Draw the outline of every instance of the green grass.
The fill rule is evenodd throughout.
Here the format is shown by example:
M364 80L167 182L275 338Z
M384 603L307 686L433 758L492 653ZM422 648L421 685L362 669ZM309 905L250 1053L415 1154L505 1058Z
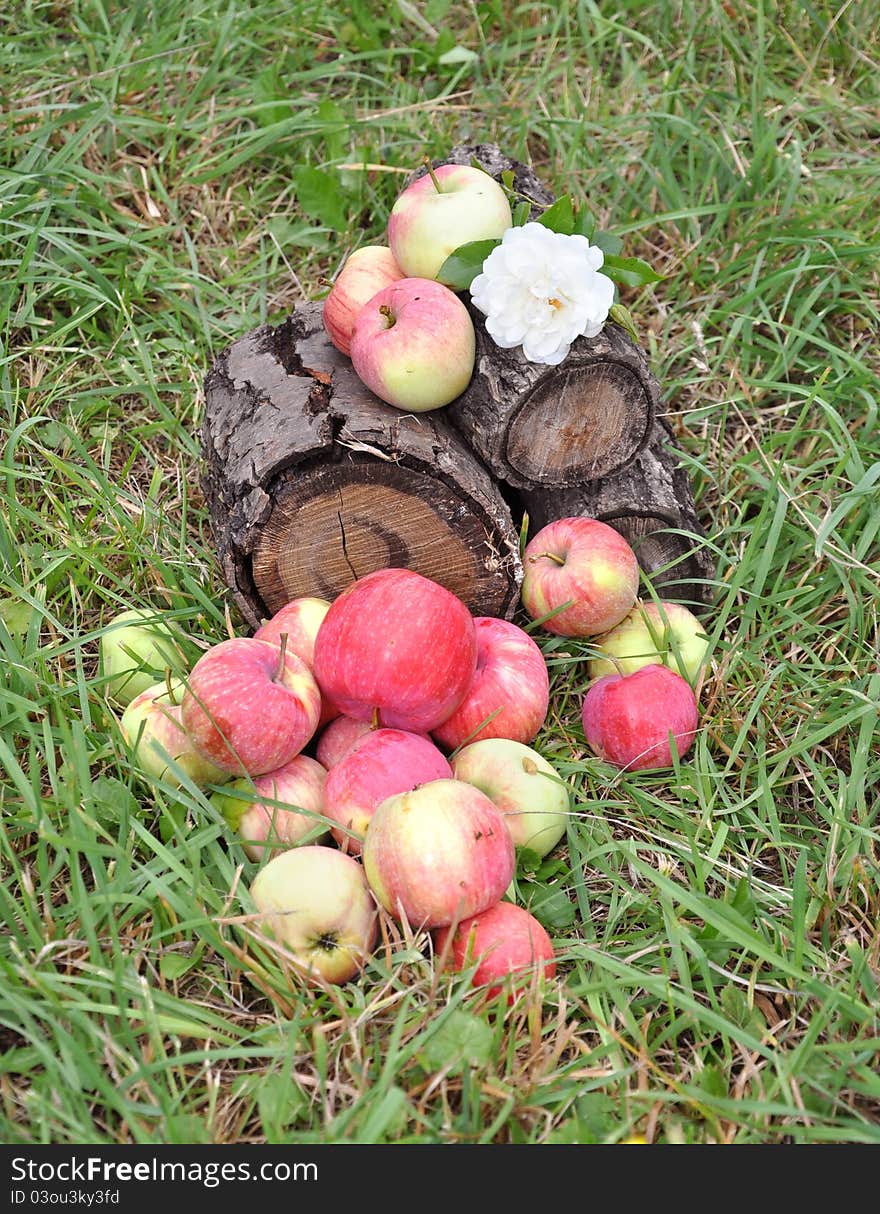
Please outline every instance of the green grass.
M282 3L278 0L21 0L0 15L5 69L0 163L2 375L0 559L2 944L0 948L0 1096L4 1142L618 1141L635 1133L660 1142L880 1142L878 797L878 285L880 166L878 4L571 3L566 5ZM96 664L99 631L123 605L167 607L189 635L190 656L225 634L225 600L197 480L203 373L229 339L316 293L357 243L380 237L404 170L462 140L488 139L530 161L555 188L585 195L600 220L666 275L662 283L624 297L648 346L718 560L717 602L706 621L714 643L696 748L675 772L621 776L587 754L578 719L587 652L545 641L555 694L540 745L571 785L575 808L557 872L536 883L562 957L547 998L486 1007L458 980L434 972L423 941L388 934L361 981L331 992L307 990L237 924L252 871L201 791L146 788L133 771ZM323 216L302 190L304 166L326 171L339 186ZM456 45L477 55L441 62Z

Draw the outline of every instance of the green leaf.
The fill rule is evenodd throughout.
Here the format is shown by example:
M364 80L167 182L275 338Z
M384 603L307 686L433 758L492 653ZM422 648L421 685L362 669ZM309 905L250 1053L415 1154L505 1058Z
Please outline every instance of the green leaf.
M593 245L601 249L606 256L617 256L620 252L623 246L623 240L618 236L608 232L600 231L596 231L593 236L591 242Z
M307 1108L308 1102L304 1092L295 1080L290 1076L275 1072L261 1077L257 1093L257 1103L260 1120L267 1138L274 1143L282 1141L284 1130L298 1119Z
M552 204L536 221L556 232L568 235L572 234L574 226L574 213L571 195L563 195Z
M184 975L194 964L195 957L177 953L164 953L161 957L159 963L159 970L161 977L169 981L175 981Z
M516 206L513 212L512 219L512 226L516 227L522 226L528 221L531 210L531 205L527 200L522 200Z
M465 243L454 250L441 266L436 276L439 281L455 290L464 290L469 288L473 280L481 271L484 262L493 249L500 243L500 239L489 239Z
M514 171L511 169L507 169L502 172L501 179L503 185L508 191L512 191L514 187Z
M603 271L609 277L618 284L626 286L638 286L654 282L662 281L662 276L656 273L648 263L638 258L624 258L614 255L606 255L604 260Z
M572 234L585 236L592 243L596 243L593 238L596 228L596 221L586 206L582 204L577 208L572 229Z
M472 64L479 60L479 56L476 52L458 44L451 49L438 57L437 63L443 66L455 66L463 64Z
M539 853L533 851L526 847L518 847L516 850L516 870L518 875L533 874L537 871L541 863L542 857Z
M444 1020L437 1030L427 1034L425 1042L419 1053L419 1060L424 1069L431 1071L443 1070L464 1065L476 1066L488 1063L494 1056L494 1034L492 1028L483 1020L472 1014L456 1008Z
M93 782L86 800L86 809L101 825L108 826L123 819L123 816L136 817L140 815L140 807L139 803L127 785L117 778L108 776L99 776Z
M308 166L298 166L292 174L295 193L301 210L311 218L339 232L345 232L348 226L344 195L341 193L338 177L316 168Z
M31 619L34 613L34 609L28 602L15 598L7 598L0 601L0 617L11 635L21 635L26 634Z
M623 305L619 303L614 303L609 311L609 318L625 330L635 341L639 340L638 334L632 317L628 309Z
M561 931L571 926L575 921L577 916L576 907L563 889L532 882L520 882L519 889L527 908L547 930Z

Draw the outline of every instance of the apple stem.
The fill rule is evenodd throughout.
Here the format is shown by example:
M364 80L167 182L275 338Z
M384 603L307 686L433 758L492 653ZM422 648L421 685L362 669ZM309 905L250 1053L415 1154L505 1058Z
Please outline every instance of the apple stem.
M286 657L286 651L288 639L288 633L284 632L280 634L279 643L279 658L277 667L273 678L273 682L280 682L284 673Z
M370 726L371 730L376 730L380 728L380 710L378 706L373 708Z
M390 306L386 304L382 304L379 309L380 313L385 317L388 323L386 327L389 328L395 324L395 317Z
M425 166L437 192L442 194L442 188L431 164L429 157L425 156L423 162Z
M172 672L170 666L166 666L165 671L165 683L169 701L173 704L175 700L174 692L172 684Z
M541 558L545 558L549 559L559 566L565 566L565 559L551 552L543 552L529 558L531 562L535 562Z

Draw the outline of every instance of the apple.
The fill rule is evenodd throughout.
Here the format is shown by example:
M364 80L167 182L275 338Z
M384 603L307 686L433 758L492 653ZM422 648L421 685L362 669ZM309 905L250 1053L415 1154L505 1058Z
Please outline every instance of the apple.
M329 773L326 786L326 815L340 826L331 829L335 841L352 855L360 855L363 839L375 808L390 796L407 791L428 782L453 776L449 763L432 742L423 736L393 729L378 729L358 739L348 753Z
M383 401L406 412L425 412L442 407L461 394L470 382L475 360L475 335L470 315L461 300L447 287L427 279L410 277L393 283L376 294L361 309L355 322L351 340L351 359L355 372L366 386Z
M259 927L292 954L296 964L310 977L337 984L347 981L361 969L376 943L377 912L361 866L356 860L333 848L313 845L290 849L273 858L260 870L251 887L251 896L260 916Z
M365 246L353 252L347 259L323 305L323 322L325 330L333 345L345 355L349 355L352 330L359 311L374 295L393 282L406 277L387 246Z
M221 792L215 793L211 800L232 830L240 836L246 856L258 862L267 849L271 856L288 847L294 846L311 834L315 840L327 833L324 790L327 773L319 762L299 754L278 770L251 779L241 778L231 783Z
M531 619L538 619L551 612L556 613L542 625L547 630L561 636L586 637L604 633L615 627L633 607L639 587L639 568L635 554L626 540L609 525L587 517L568 517L549 523L530 540L524 552L524 578L521 591L522 602Z
M518 625L492 617L476 617L474 621L477 645L477 664L474 678L462 702L449 719L434 730L434 738L450 751L468 742L489 738L509 738L526 744L534 740L546 718L549 700L549 679L543 655L535 642Z
M582 705L582 722L587 743L596 754L617 766L631 771L672 766L671 734L679 758L691 748L698 722L698 710L693 690L683 678L662 664L645 665L630 675L606 675L589 688Z
M321 692L307 665L280 645L243 636L220 642L204 653L191 671L181 706L181 721L202 755L231 775L261 775L284 766L302 750L316 730L321 710Z
M318 740L315 753L318 761L328 771L338 764L361 737L371 732L372 728L370 722L356 719L344 714L331 721L322 732Z
M473 241L500 238L512 225L512 215L507 195L499 183L477 167L446 164L438 167L408 186L397 199L390 214L388 226L388 242L397 263L408 276L435 279L448 256L459 246Z
M315 642L319 628L330 606L329 602L322 598L308 596L294 599L283 607L269 619L264 621L254 634L254 638L279 644L283 635L287 637L286 645L287 651L300 658L311 671L313 667ZM338 711L327 699L322 699L321 713L318 726L320 728L338 716Z
M160 680L169 668L174 674L185 674L188 664L181 650L179 636L173 627L158 611L130 609L120 613L111 620L102 633L99 642L99 659L101 675L105 678L109 694L122 705L126 705Z
M597 653L589 662L590 679L597 679L611 673L630 674L645 665L662 663L695 685L706 658L709 643L700 621L684 606L669 602L659 603L638 603L619 624L594 642Z
M448 968L459 972L477 962L472 981L475 986L491 983L487 996L493 999L509 982L512 987L507 1003L512 1003L516 994L528 988L534 979L535 971L549 979L555 976L556 967L553 945L545 929L530 912L510 902L503 901L453 926L438 929L434 936L434 951L438 958L446 958Z
M467 746L452 758L453 777L475 786L489 798L503 814L514 844L544 856L558 843L565 833L570 806L569 790L551 764L536 751L516 741L490 737Z
M352 583L333 603L317 635L314 671L322 692L345 714L379 725L415 733L428 732L441 724L459 707L476 669L476 637L472 616L463 602L439 584L409 569L389 568L375 571Z
M367 829L363 850L364 869L371 888L382 906L395 918L407 921L414 929L444 926L478 913L499 901L513 877L515 862L514 845L502 814L484 794L470 785L454 779L440 779L388 798L377 807Z
M183 692L183 684L177 680L154 684L134 698L122 714L120 725L124 740L131 750L138 770L147 780L160 781L180 788L182 781L169 765L170 760L198 787L227 782L228 775L199 753L182 725L179 699Z

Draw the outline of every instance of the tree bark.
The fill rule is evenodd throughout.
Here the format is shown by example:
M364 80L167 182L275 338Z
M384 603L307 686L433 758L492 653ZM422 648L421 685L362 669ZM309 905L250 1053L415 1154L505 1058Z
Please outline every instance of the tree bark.
M408 415L379 401L357 378L348 359L335 350L323 332L320 304L305 304L279 327L264 326L240 338L218 359L206 379L206 408L202 434L204 457L203 484L222 568L244 618L254 626L295 597L314 594L331 600L353 580L381 567L409 567L446 586L479 615L511 616L518 601L521 576L517 534L508 508L488 474L439 413Z
M535 490L522 493L524 508L529 513L530 535L554 519L584 515L608 523L623 535L633 548L641 566L660 597L678 601L697 611L704 609L714 596L715 563L705 543L705 534L697 516L690 481L668 426L662 420L655 422L650 442L628 467L612 476L563 490Z

